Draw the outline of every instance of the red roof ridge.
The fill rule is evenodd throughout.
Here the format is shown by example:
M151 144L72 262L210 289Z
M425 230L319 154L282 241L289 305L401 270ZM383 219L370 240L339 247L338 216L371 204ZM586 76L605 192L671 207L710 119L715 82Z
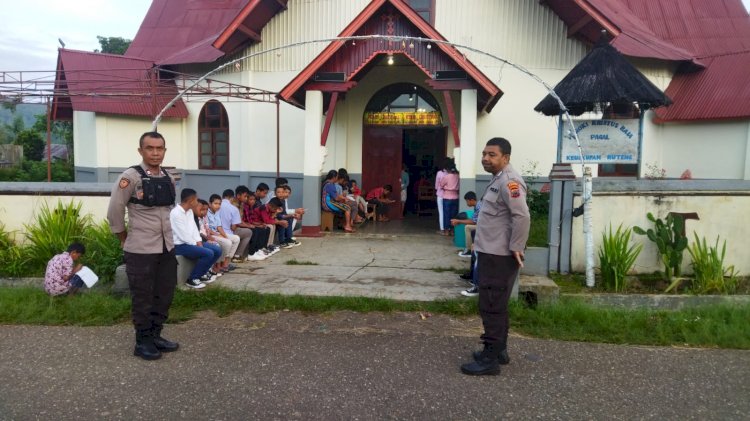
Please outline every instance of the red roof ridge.
M714 58L728 56L739 55L743 54L750 53L750 48L734 51L711 54L699 56L696 58Z
M67 53L84 54L94 56L105 56L114 58L118 58L130 60L135 60L147 62L154 64L153 60L132 56L127 56L120 54L107 53L92 51L71 49L67 48L59 48L58 50L61 52Z

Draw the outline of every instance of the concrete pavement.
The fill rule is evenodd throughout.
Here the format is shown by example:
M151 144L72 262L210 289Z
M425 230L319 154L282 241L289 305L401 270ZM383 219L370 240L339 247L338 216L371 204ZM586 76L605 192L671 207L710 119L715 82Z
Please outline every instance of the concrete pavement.
M238 269L221 277L213 284L236 290L251 290L263 293L298 294L316 296L355 296L388 298L402 300L428 301L461 297L460 292L471 285L458 278L458 274L469 270L470 259L459 257L451 239L435 235L354 235L331 234L318 238L299 238L303 245L289 249L284 249L267 260L240 264ZM554 284L545 277L523 276L520 283L535 286L541 283Z
M417 420L576 419L741 420L750 412L750 351L640 347L541 340L512 336L508 347L512 361L497 377L474 378L460 374L459 366L476 346L481 322L475 317L458 319L440 315L422 320L418 313L393 314L340 312L320 315L283 312L260 315L239 312L223 319L207 312L184 324L166 326L165 335L181 343L181 350L148 363L132 356L132 327L125 324L107 327L0 326L0 420L54 419L161 420L243 420L247 419L362 420L401 419Z

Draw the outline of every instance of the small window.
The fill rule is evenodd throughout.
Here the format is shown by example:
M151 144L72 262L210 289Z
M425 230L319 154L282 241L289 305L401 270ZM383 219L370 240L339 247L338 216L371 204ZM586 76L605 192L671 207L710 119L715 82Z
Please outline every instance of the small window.
M198 147L199 155L199 169L229 170L229 125L226 110L220 102L212 100L205 104L201 111L199 118L199 143Z
M407 2L411 8L419 14L422 18L433 26L434 26L435 22L435 0L407 0Z

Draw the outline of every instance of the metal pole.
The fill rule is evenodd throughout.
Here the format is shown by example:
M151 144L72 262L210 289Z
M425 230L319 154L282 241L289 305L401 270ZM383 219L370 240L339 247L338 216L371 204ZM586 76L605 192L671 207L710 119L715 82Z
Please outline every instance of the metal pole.
M50 98L48 97L46 102L47 120L46 143L47 141L47 182L51 182L51 126L50 121L51 123L51 117Z
M277 97L276 102L276 163L277 169L276 174L277 178L280 177L280 101Z
M584 216L583 225L585 242L586 262L586 286L591 288L595 286L594 265L594 243L593 236L592 199L592 172L590 167L586 166L584 169L584 189L583 193L584 207Z

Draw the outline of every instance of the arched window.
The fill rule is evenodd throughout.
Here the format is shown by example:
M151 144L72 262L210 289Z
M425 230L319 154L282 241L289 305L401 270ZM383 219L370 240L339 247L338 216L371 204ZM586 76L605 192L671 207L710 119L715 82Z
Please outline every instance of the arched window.
M219 101L211 100L206 103L202 109L199 118L199 169L206 169L229 170L229 124L227 114L223 105Z

